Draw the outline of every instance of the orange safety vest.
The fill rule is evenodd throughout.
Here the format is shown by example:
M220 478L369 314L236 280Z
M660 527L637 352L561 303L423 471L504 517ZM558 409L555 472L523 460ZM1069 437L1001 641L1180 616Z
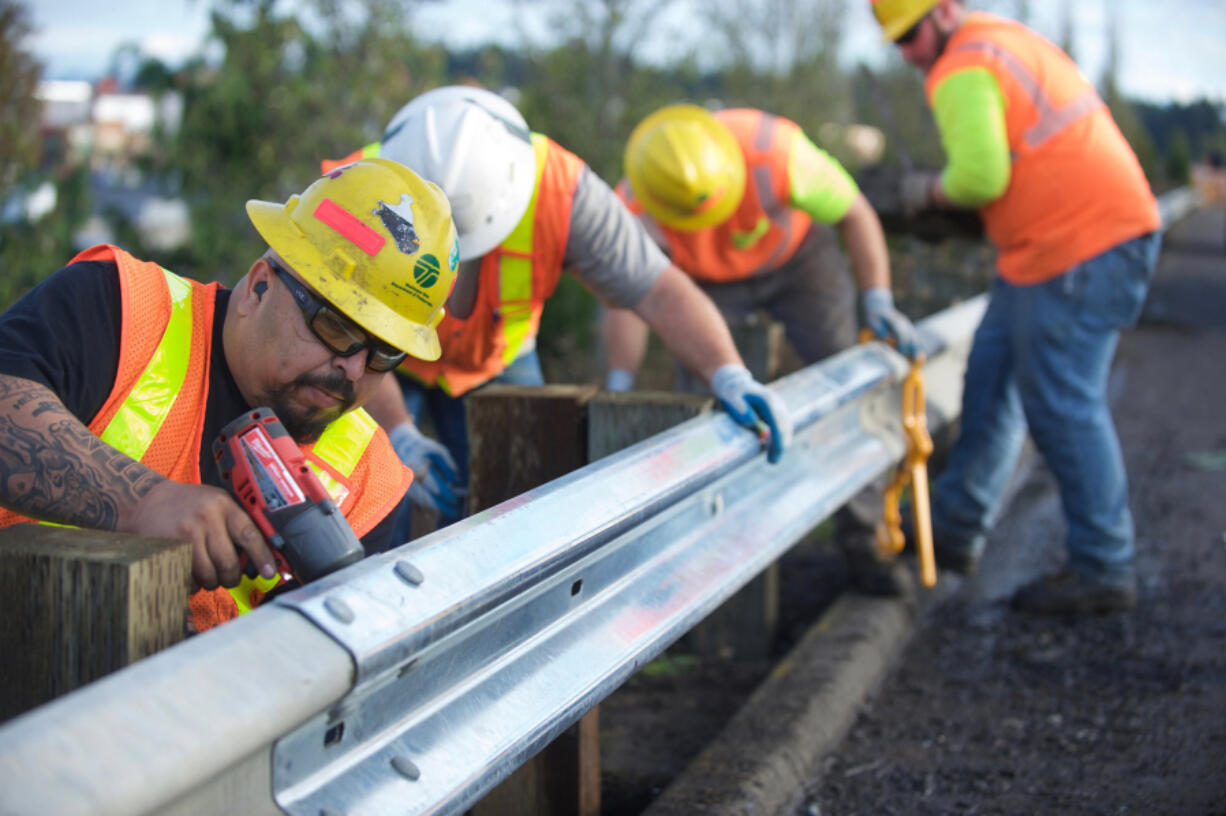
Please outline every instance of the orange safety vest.
M220 283L205 285L180 277L152 263L140 261L116 246L98 245L79 254L69 262L108 261L118 265L122 326L119 360L112 392L87 427L100 439L167 478L183 483L201 484L199 460L208 391L215 299ZM363 410L350 411L329 425L316 443L300 446L309 462L360 538L396 508L412 480L411 472L401 464L383 431ZM227 590L199 591L191 597L192 620L199 632L238 615L237 606ZM33 520L0 508L0 527Z
M801 133L800 127L790 120L753 109L730 109L715 113L716 118L729 128L741 146L747 167L745 192L737 209L727 220L716 226L695 231L679 231L660 224L647 215L624 179L617 185L618 194L670 257L674 264L697 280L709 282L728 282L741 280L776 269L793 256L813 223L807 214L790 206L791 187L788 169L793 140Z
M925 82L930 105L938 85L953 72L971 68L987 68L996 79L1004 100L1007 136L1012 159L1011 179L1005 194L980 210L987 233L999 250L998 267L1001 277L1014 284L1033 284L1056 277L1075 265L1128 240L1156 230L1161 225L1156 202L1137 159L1095 89L1069 57L1051 43L1021 24L980 11L970 14L949 41Z
M518 356L526 341L537 334L544 304L553 293L560 278L569 235L571 206L584 163L577 156L543 135L533 133L532 140L536 155L536 181L533 195L524 216L500 246L481 257L476 298L472 313L464 320L447 313L437 330L442 348L441 359L432 362L408 357L399 369L428 386L440 388L452 396L459 396L495 378Z

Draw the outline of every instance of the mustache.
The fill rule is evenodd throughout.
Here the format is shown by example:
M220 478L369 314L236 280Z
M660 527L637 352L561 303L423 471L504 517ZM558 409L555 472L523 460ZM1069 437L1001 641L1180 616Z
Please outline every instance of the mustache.
M342 399L343 403L347 406L351 406L356 400L356 390L354 382L350 380L341 372L337 371L329 375L320 375L308 373L299 376L292 382L291 386L313 386L334 394Z

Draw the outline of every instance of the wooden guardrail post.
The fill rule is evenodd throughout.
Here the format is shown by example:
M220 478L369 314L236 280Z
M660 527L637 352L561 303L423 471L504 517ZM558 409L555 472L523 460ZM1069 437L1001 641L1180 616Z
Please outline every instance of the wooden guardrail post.
M570 472L587 463L587 405L599 391L595 386L549 385L541 387L489 385L465 399L470 449L470 511L478 512ZM473 816L599 816L600 804L599 710L597 706L473 807Z
M144 538L110 532L22 524L0 529L0 718L0 722L176 643L184 637L191 568L191 543Z

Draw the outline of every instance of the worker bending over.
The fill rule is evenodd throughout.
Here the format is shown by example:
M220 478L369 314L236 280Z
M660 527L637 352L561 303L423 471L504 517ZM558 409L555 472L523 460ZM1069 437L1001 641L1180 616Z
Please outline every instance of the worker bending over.
M403 400L389 380L370 410L388 429L401 459L417 473L419 489L409 492L414 503L441 510L443 524L462 515L461 496L467 481L468 447L463 408L463 396L489 382L544 384L534 345L543 308L566 268L607 304L631 309L652 327L689 370L708 384L735 420L751 428L761 422L769 429L768 458L772 463L780 457L792 431L791 418L779 397L750 376L735 348L726 325L708 298L658 250L608 187L582 160L544 135L531 132L516 107L492 92L462 85L435 89L410 101L392 119L381 141L354 154L392 157L439 184L450 199L460 237L460 269L439 333L443 353L437 361L407 359L398 370ZM427 410L442 444L422 435L411 418Z
M254 407L270 406L314 467L369 553L388 548L394 515L413 477L398 460L386 436L361 408L405 357L435 358L440 354L436 331L458 262L457 238L448 203L439 189L392 161L373 158L336 170L282 204L249 200L246 212L269 247L232 290L180 277L109 244L87 249L0 315L0 465L2 476L0 525L34 520L191 541L193 581L202 589L191 596L192 622L200 630L238 614L225 589L239 584L239 550L244 551L266 579L274 576L274 558L254 522L220 485L210 447L223 426Z
M617 189L657 243L708 294L728 321L743 320L761 309L783 324L788 339L805 364L815 363L857 343L856 285L858 281L866 323L878 337L893 339L904 354L915 356L915 327L894 305L887 248L878 217L843 166L815 145L794 122L759 110L733 109L712 113L694 105L672 105L650 114L631 134L624 155L626 178ZM881 487L869 486L836 514L836 540L847 560L853 582L865 591L895 595L901 590L896 573L881 560L874 531L882 515ZM647 326L625 310L610 310L604 320L604 341L610 367L607 383L611 388L630 388L647 346ZM835 230L847 248L856 283L842 256Z
M978 208L999 257L988 308L976 333L965 376L960 436L933 491L934 544L939 565L968 573L975 566L1027 430L1058 481L1067 528L1067 565L1023 588L1013 598L1016 607L1034 612L1059 614L1116 611L1135 605L1134 535L1123 458L1107 401L1106 384L1120 329L1133 325L1140 314L1160 246L1158 207L1136 158L1090 82L1064 52L1021 24L984 13L971 13L957 0L876 0L871 8L906 60L926 74L925 88L948 158L942 173L904 176L900 193L912 213L929 206Z

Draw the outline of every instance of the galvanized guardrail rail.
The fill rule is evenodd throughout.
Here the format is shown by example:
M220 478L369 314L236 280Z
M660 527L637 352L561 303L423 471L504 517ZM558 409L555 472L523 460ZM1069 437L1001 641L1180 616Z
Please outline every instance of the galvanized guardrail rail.
M796 440L777 466L766 465L757 440L721 413L695 419L443 530L345 569L224 626L151 657L0 726L0 814L286 813L307 816L456 813L473 803L778 557L903 453L898 402L906 361L879 343L847 351L776 382L797 426ZM930 427L937 430L957 416L966 354L986 301L982 296L923 320ZM1195 199L1163 199L1168 224L1195 206Z

